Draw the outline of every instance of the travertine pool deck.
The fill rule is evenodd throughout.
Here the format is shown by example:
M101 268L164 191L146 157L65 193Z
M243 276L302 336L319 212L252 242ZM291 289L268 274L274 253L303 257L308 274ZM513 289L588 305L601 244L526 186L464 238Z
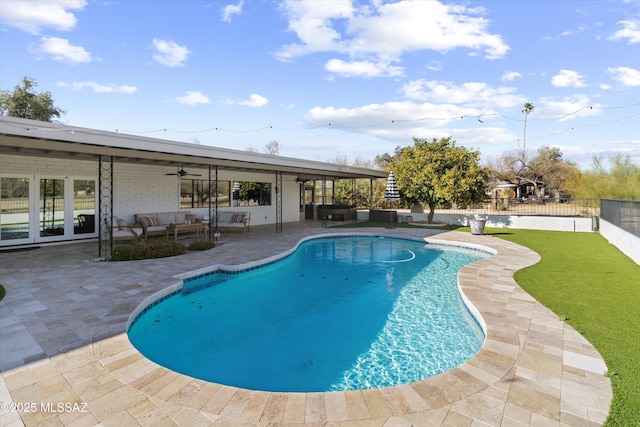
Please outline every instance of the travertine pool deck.
M0 426L207 426L512 426L596 426L606 421L612 394L610 380L603 375L607 368L598 352L578 333L517 286L512 277L515 271L539 261L538 255L528 249L494 237L425 229L331 229L310 222L284 225L284 233L274 233L274 227L252 227L249 232L223 234L224 244L207 251L172 258L119 263L96 262L97 242L52 246L20 252L0 252L0 281L7 289L7 296L0 303L0 403ZM429 379L392 388L330 393L277 393L259 392L210 383L169 371L144 358L127 340L126 328L129 315L147 297L178 282L176 275L214 265L237 265L276 255L293 247L303 237L327 233L394 235L480 244L497 252L495 256L466 266L459 275L460 286L486 322L487 339L480 352L464 365Z

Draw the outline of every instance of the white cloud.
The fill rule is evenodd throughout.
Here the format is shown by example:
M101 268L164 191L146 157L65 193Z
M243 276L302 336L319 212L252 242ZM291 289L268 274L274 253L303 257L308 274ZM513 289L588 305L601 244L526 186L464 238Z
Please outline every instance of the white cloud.
M432 61L430 65L426 65L428 66L426 68L432 71L438 71L442 70L442 63L439 61Z
M512 71L506 71L501 77L501 81L512 81L516 79L517 78L522 78L522 74L518 72Z
M354 7L351 2L344 1L328 2L288 0L283 6L291 31L295 32L300 42L283 46L277 54L279 60L290 60L296 57L317 52L336 52L348 55L354 64L380 64L391 59L398 61L404 53L425 50L444 52L458 48L466 48L473 52L484 51L486 58L495 59L503 56L510 50L500 35L488 32L489 21L482 17L484 9L453 5L445 5L436 1L420 1L408 0L391 3L373 2L368 6ZM346 67L337 67L340 71Z
M42 37L40 46L35 52L51 55L53 59L60 62L75 63L91 62L91 54L83 48L79 46L75 46L70 44L69 40L55 37Z
M268 100L267 98L258 94L251 94L248 100L239 101L235 102L236 104L249 107L256 108L261 107L267 105L269 101Z
M188 105L208 104L210 102L209 98L205 95L198 91L187 91L187 94L184 96L175 97L175 101L181 104Z
M355 108L315 107L305 113L305 121L311 126L315 126L330 123L332 127L344 127L357 132L378 133L378 134L401 128L405 129L419 127L436 127L444 125L452 121L459 120L465 116L479 116L482 112L473 108L464 108L451 104L416 103L409 101L402 102L390 102L382 104L371 104Z
M240 0L238 4L230 4L225 6L222 10L222 20L225 22L231 22L232 20L233 15L240 14L242 13L243 6L243 2L244 1Z
M608 73L612 74L614 80L615 80L624 86L632 87L636 87L640 86L640 71L629 67L617 67L611 68L606 69Z
M582 75L575 71L562 69L559 74L552 77L551 82L553 86L558 87L585 87L584 79Z
M172 41L168 40L153 39L154 48L156 52L152 55L154 59L161 64L171 67L182 67L188 56L191 52L184 46L181 46Z
M483 82L470 82L459 85L450 82L442 81L427 81L422 79L409 82L402 89L406 98L424 101L460 104L488 108L496 107L501 108L507 108L525 103L526 99L519 95L515 94L515 88L509 87L502 87L494 88Z
M462 108L456 105L446 104L417 103L409 101L403 102L390 102L382 104L371 104L356 108L314 107L306 112L305 121L309 127L320 127L337 130L343 129L350 132L368 135L376 139L368 139L366 147L360 150L374 150L377 141L384 141L377 152L389 150L389 143L394 140L396 145L407 145L413 137L432 139L452 136L459 144L473 146L502 144L506 141L513 141L516 137L507 129L479 123L477 117L481 116L480 110L472 108Z
M562 32L561 35L562 36L568 36L581 33L587 30L588 28L589 27L583 24L581 25L577 25L579 26L575 29L567 30Z
M96 93L117 93L130 94L135 92L138 90L136 86L110 84L106 85L91 81L85 81L81 82L74 82L70 83L62 82L58 82L56 86L63 87L69 87L73 90L78 91L83 89L88 88L92 90Z
M402 76L404 69L403 67L393 66L388 63L381 63L383 62L374 63L370 61L356 61L346 62L339 59L332 59L325 64L325 69L330 72L347 77L370 77L393 76Z
M13 1L2 1L2 5L0 8L0 18L5 24L33 34L38 34L43 28L51 28L61 31L68 31L74 28L77 21L76 16L70 11L75 10L82 10L86 5L86 0L47 0Z
M628 44L640 43L640 25L639 21L627 20L617 22L624 27L608 37L608 39L613 40L622 40L626 39Z
M602 111L599 104L592 104L589 98L584 95L575 95L575 96L564 98L558 101L551 98L542 98L540 101L540 107L536 106L535 116L529 116L537 120L546 120L564 122L576 118L601 115Z

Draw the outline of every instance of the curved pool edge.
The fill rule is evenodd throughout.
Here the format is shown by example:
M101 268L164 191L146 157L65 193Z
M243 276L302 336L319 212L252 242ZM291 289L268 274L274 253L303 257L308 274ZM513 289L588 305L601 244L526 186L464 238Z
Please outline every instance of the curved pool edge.
M350 232L334 233L330 232L321 234L315 234L303 237L291 248L283 252L262 259L234 265L218 264L190 271L173 276L178 282L148 296L133 310L128 319L126 326L127 332L137 319L149 309L173 295L180 292L184 285L183 281L216 273L233 273L242 272L271 264L283 259L295 253L302 244L313 240L322 239L354 237L383 237L455 247L459 247L476 250L494 255L496 251L487 246L472 243L456 242L446 240L408 236L367 232ZM485 324L479 313L461 290L458 279L458 289L465 304L486 335Z
M441 243L477 243L496 252L495 256L469 264L460 271L458 278L459 287L485 320L485 343L477 354L463 365L438 375L413 383L388 388L357 391L313 393L274 393L241 389L194 379L171 371L144 358L129 342L126 333L117 337L120 346L128 353L137 353L148 374L172 380L197 391L196 395L184 405L213 421L238 423L251 422L282 422L288 420L300 425L331 421L386 420L397 417L419 424L419 419L446 421L448 414L456 414L491 424L493 420L503 420L519 414L523 417L542 416L554 421L562 419L588 420L601 425L606 418L611 394L610 381L600 374L583 369L589 381L599 383L592 389L604 389L608 391L597 405L590 401L567 408L561 397L550 397L544 410L537 407L540 396L547 396L545 388L564 391L565 378L548 385L547 374L529 366L521 366L530 327L540 314L546 318L555 317L565 341L595 358L600 354L578 333L540 305L515 283L513 275L516 271L539 261L539 256L528 248L486 236L468 236L459 232L451 232L439 239L421 238L416 239ZM158 399L149 383L137 381L132 386L147 395ZM204 406L191 407L190 403L205 394L211 397ZM579 369L570 363L560 362L562 372ZM377 236L382 233L330 233L337 235L362 235ZM512 304L526 306L522 315L518 315ZM521 394L529 385L531 394L513 398L512 394ZM384 233L385 237L407 238L409 236ZM527 383L537 376L540 381L532 385ZM310 236L299 241L292 251L301 243L314 237ZM573 394L577 386L571 383ZM122 383L131 383L124 377ZM592 386L584 387L590 392ZM522 369L524 377L518 373Z

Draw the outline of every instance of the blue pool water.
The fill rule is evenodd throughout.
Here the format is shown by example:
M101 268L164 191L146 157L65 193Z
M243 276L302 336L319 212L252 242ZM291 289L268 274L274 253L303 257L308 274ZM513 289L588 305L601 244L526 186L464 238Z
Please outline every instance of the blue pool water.
M129 329L129 337L134 346L149 359L172 370L208 381L255 390L297 392L330 391L386 387L417 381L459 366L478 352L484 340L483 332L462 301L457 288L457 273L462 266L491 255L480 251L399 239L368 237L314 239L304 243L290 256L271 264L237 274L219 272L185 283L182 291L149 308L133 322Z

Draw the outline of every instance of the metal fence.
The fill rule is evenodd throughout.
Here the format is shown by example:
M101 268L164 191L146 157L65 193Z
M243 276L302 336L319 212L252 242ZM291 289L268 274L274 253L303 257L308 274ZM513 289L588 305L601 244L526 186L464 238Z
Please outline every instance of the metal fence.
M589 217L600 216L600 199L588 198L558 198L560 199L551 198L539 200L506 198L500 198L496 199L488 199L476 205L463 207L459 206L436 207L436 213L447 214L470 215L504 215L527 216L548 216L571 217ZM404 206L400 203L393 204L393 209L409 209L409 206ZM424 212L428 212L428 207L424 206ZM384 207L386 208L390 207L388 203Z
M637 236L640 237L640 201L634 200L601 199L601 218L616 226Z

